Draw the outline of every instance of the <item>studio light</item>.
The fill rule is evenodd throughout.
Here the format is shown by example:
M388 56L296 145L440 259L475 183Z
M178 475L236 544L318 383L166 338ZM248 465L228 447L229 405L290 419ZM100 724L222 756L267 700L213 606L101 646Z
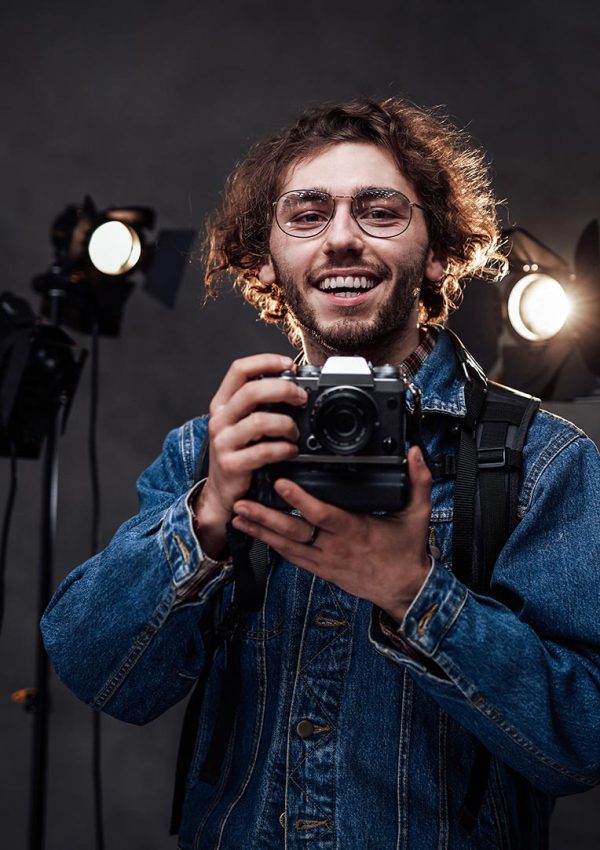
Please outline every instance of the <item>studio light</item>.
M532 270L517 281L510 291L507 301L507 311L508 319L514 331L526 340L533 341L545 341L555 336L563 327L570 313L570 300L562 284L555 278L547 274Z
M140 237L134 229L123 222L112 220L99 225L92 233L89 240L88 249L89 258L96 269L106 275L116 276L128 273L134 268L140 259L142 251L142 245Z
M510 271L500 284L499 292L504 322L499 342L499 355L494 374L500 381L548 400L570 398L587 395L594 391L600 371L600 260L597 223L592 223L584 232L576 249L574 266L522 228L516 227L504 231Z

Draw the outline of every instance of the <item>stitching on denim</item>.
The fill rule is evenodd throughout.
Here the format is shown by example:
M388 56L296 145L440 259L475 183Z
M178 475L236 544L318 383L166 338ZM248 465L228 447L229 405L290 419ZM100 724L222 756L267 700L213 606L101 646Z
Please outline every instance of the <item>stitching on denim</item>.
M448 803L447 770L447 745L448 715L443 709L439 708L438 715L438 785L439 789L438 810L439 821L438 822L438 850L448 850L449 836Z
M304 665L301 668L300 672L303 673L312 662L323 652L341 639L350 628L349 622L346 626L342 627L339 631L332 633L331 638L327 643L320 647L316 653L308 659ZM344 611L341 605L337 599L334 591L334 587L331 583L324 580L320 580L329 591L340 617L344 617ZM354 613L356 612L356 604L355 602Z
M472 707L489 720L523 750L534 757L541 763L560 774L585 785L590 788L595 787L598 783L555 762L548 756L540 750L519 731L505 721L500 712L496 709L477 691L476 687L465 678L447 655L442 652L436 657L436 661L467 699Z
M329 819L331 833L335 836L336 832L335 816L337 801L335 782L332 787L331 812L330 816L314 798L297 776L301 769L308 760L314 758L319 749L325 749L330 742L333 748L332 759L332 764L336 764L337 754L337 740L334 734L332 739L325 736L313 742L311 747L300 752L300 757L291 770L288 748L287 774L286 778L294 783L319 811L323 811L323 815ZM304 696L317 705L319 710L332 728L332 734L336 729L336 725L333 721L332 716L323 703L319 695L308 681L304 673L309 667L312 660L320 654L320 649L297 675L297 681L301 679ZM351 630L350 640L344 649L345 653L344 664L339 666L339 672L343 678L349 666L352 652L352 640L353 634ZM343 616L343 609L334 594L334 589L329 583L325 583L323 589L327 588L332 596L337 609ZM353 606L352 620L355 616L359 600L350 598L349 601ZM309 612L312 606L312 594L306 611ZM336 641L331 639L325 646L329 647ZM287 809L287 790L286 792L286 811ZM339 639L340 634L333 637ZM312 587L316 586L313 579Z
M510 842L506 799L499 772L498 763L498 758L492 756L491 766L490 785L492 790L491 797L496 813L498 819L500 844L503 850L510 850Z
M92 700L91 707L95 709L102 709L111 698L142 655L166 619L170 611L174 595L173 587L169 587L153 613L148 623L134 640L130 649L109 679Z
M214 796L207 807L204 817L198 826L194 839L194 850L201 850L199 841L211 815L218 805L223 797L233 759L233 747L236 735L238 720L236 716L233 726L232 732L222 770L222 776Z
M227 821L243 796L251 780L258 757L262 735L266 705L266 698L268 687L266 664L266 648L260 642L257 646L257 655L256 664L258 681L261 682L260 668L262 662L263 684L261 706L257 708L257 718L260 713L260 721L254 723L254 732L251 746L253 755L247 770L245 778L235 800L232 801L228 810L223 817L219 834L219 839L215 850L220 850L224 831ZM272 570L267 577L264 598L264 602L261 613L261 620L264 626L265 612L267 606ZM260 684L257 693L261 694Z
M270 746L270 752L267 756L265 768L266 781L264 787L261 805L261 813L258 821L256 834L260 837L267 811L269 799L269 792L273 784L273 772L278 765L277 757L287 738L286 734L288 726L284 721L286 710L290 717L291 701L288 701L289 688L285 687L280 690L281 703L277 704L275 728L274 728ZM293 637L293 624L295 620L295 614L298 582L301 570L294 570L293 586L288 590L291 596L290 617L289 639L291 644ZM284 808L286 808L286 800L284 795Z
M191 459L193 439L193 425L192 421L188 421L182 426L181 443L181 451L185 472L187 488L191 487L193 482L193 467Z
M166 531L165 527L167 518L167 514L165 514L161 523L160 530L161 539L163 544L163 547L167 561L171 570L172 575L174 578L175 570L171 558L169 548L167 544L166 537Z
M286 756L286 771L284 801L284 808L287 813L288 807L288 794L290 775L290 762L291 732L292 716L296 692L300 676L301 676L300 665L308 622L309 615L316 578L313 574L312 578L306 606L304 620L298 650L296 670L292 692L288 722ZM287 824L284 833L284 850L288 850L288 831Z
M557 434L541 453L532 466L526 479L523 485L521 496L519 500L519 511L520 515L524 515L530 508L534 493L541 477L549 465L561 452L564 449L576 440L581 439L580 435L569 430L565 429Z
M296 786L306 797L314 806L316 810L322 812L323 816L329 819L329 816L322 806L293 775L290 775L290 779Z
M458 584L450 590L447 598L454 607L451 611L441 629L438 637L434 644L430 646L426 635L425 640L421 641L414 636L406 635L407 639L416 645L416 648L428 655L433 656L437 651L443 639L445 638L457 619L464 606L469 595L469 591L466 587L462 589L462 597L458 595L459 589ZM459 597L456 602L451 601L457 596Z
M397 770L397 850L407 850L409 839L408 801L408 776L411 753L412 716L413 694L413 682L407 670L404 670L403 677L401 709L398 749Z

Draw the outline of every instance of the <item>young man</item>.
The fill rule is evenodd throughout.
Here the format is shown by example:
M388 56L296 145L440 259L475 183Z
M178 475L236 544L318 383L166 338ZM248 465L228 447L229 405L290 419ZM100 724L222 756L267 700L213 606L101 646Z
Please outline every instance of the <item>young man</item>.
M475 593L451 571L454 480L447 476L433 480L417 446L409 450L410 499L403 512L390 516L351 513L325 503L285 479L274 485L291 510L272 510L247 498L253 470L297 455L298 428L291 416L262 408L269 403L305 404L306 392L276 374L292 367L291 359L265 353L233 362L210 406L210 413L169 434L162 455L139 479L141 512L122 527L106 550L72 572L55 594L41 627L58 675L88 704L132 723L147 723L186 695L197 677L206 679L188 777L180 840L181 850L266 850L310 845L321 849L546 848L553 797L591 788L600 778L600 617L598 451L577 428L544 412L535 416L525 444L518 505L520 521L496 561L488 594ZM457 432L466 413L466 381L449 334L441 327L464 276L489 272L501 262L493 200L481 155L447 122L398 98L380 102L358 101L306 113L297 124L254 148L228 180L223 206L209 224L208 285L223 271L235 273L246 297L268 321L281 321L309 364L322 365L330 355L362 355L375 365L400 364L408 382L422 393L424 442L431 457L456 454ZM230 610L233 588L226 524L269 545L272 557L262 610L243 614L229 648L213 652L215 597L219 597L219 615ZM197 484L194 477L200 446L209 434L209 475ZM482 750L492 757L478 789L472 768ZM238 686L235 702L222 697L227 665ZM220 733L222 752L214 758Z

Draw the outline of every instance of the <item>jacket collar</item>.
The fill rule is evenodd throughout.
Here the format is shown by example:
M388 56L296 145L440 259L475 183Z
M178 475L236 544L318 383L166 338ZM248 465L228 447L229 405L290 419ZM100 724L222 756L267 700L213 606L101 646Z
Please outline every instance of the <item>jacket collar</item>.
M413 383L420 391L422 396L422 412L437 412L456 417L464 417L466 413L465 391L466 377L462 371L450 336L444 329L440 329L435 347L416 374ZM408 396L408 404L412 409L413 393L409 391Z

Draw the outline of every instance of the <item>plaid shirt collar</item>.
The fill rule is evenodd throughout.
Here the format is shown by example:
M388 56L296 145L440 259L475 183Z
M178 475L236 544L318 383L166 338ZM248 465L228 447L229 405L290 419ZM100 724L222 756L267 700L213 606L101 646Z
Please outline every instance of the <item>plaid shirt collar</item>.
M422 336L421 341L417 348L400 364L400 371L407 381L412 383L417 373L433 350L436 344L438 335L438 329L434 327L424 327L421 332Z

